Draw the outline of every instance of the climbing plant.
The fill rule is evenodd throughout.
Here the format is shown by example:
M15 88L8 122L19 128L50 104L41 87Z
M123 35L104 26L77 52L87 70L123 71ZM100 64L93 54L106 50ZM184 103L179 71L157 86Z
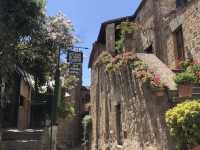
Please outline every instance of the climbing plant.
M92 117L90 115L86 115L83 119L82 121L83 131L83 139L84 145L88 145L90 132L92 125Z
M62 80L61 93L61 98L58 104L58 115L59 117L64 119L72 117L75 115L75 111L74 104L66 100L67 99L66 97L66 93L72 89L76 86L78 82L78 78L72 75L68 75L70 76L62 76Z
M116 26L116 30L119 31L117 37L118 35L118 38L115 43L115 52L118 54L122 52L124 44L126 39L126 35L129 34L133 34L133 32L137 29L137 25L133 22L131 22L125 21L127 22L122 22L118 25Z
M155 90L156 89L164 89L164 84L161 80L160 76L156 74L148 69L148 65L146 64L142 61L138 59L136 55L132 52L125 52L117 55L113 57L110 53L106 52L103 52L98 58L94 66L95 68L100 66L104 66L105 67L105 71L109 73L118 72L122 71L124 69L122 68L127 68L135 72L137 78L141 80L144 83L150 88Z

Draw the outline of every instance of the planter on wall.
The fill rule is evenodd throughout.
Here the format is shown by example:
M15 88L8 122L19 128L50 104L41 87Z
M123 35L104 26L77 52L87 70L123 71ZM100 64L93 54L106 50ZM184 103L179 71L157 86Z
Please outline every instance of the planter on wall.
M165 92L164 88L153 88L152 91L153 92L155 96L161 97L164 96Z
M200 145L195 147L191 150L200 150Z
M179 97L192 97L192 85L190 84L185 84L183 85L178 85L178 93Z

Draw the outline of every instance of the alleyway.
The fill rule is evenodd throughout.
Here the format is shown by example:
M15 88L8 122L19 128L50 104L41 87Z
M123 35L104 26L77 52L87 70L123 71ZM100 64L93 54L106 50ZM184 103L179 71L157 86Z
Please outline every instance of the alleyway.
M61 1L51 0L0 0L0 150L176 150L200 150L200 13L200 0L95 0L65 0Z

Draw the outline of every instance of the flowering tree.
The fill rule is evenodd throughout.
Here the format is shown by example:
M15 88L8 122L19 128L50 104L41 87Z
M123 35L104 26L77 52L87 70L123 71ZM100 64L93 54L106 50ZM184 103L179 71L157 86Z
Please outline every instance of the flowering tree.
M49 79L53 80L55 73L56 63L57 65L58 50L60 49L62 54L65 54L66 52L67 47L73 46L77 40L76 36L74 34L74 29L72 24L70 20L65 17L63 13L58 13L57 15L53 16L46 16L44 22L38 31L34 33L31 39L31 42L25 42L25 44L20 44L20 46L22 45L26 47L25 52L23 56L24 59L20 59L22 65L25 65L26 70L28 70L33 76L34 74L36 86L35 85L36 92L38 88L38 87L44 85ZM62 64L64 63L66 62L62 62ZM63 67L60 68L63 69Z
M61 49L61 53L66 52L64 49L69 46L71 46L77 41L74 35L73 30L74 32L73 26L70 20L65 17L61 12L54 16L47 16L44 7L45 9L46 0L5 0L0 0L0 40L0 77L4 78L8 77L9 79L13 75L7 76L15 70L14 66L18 65L25 70L34 76L36 85L37 86L43 85L48 79L54 75L58 51L58 48Z
M62 49L66 49L64 48L71 46L78 41L76 37L75 37L73 33L74 29L71 21L65 17L63 13L59 12L56 16L51 16L47 18L47 22L48 40L50 40L52 42L54 47L58 47Z

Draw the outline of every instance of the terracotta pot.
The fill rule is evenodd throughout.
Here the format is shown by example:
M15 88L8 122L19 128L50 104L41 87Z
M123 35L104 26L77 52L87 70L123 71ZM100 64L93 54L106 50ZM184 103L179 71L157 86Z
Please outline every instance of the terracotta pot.
M164 92L165 94L164 89L160 88L162 89L152 89L152 91L157 97L161 97L164 96Z
M192 97L192 85L190 84L186 84L182 85L179 85L178 87L178 91L179 97Z
M200 150L200 145L195 147L191 150Z
M164 91L158 91L154 94L156 94L156 96L160 97L164 96Z

